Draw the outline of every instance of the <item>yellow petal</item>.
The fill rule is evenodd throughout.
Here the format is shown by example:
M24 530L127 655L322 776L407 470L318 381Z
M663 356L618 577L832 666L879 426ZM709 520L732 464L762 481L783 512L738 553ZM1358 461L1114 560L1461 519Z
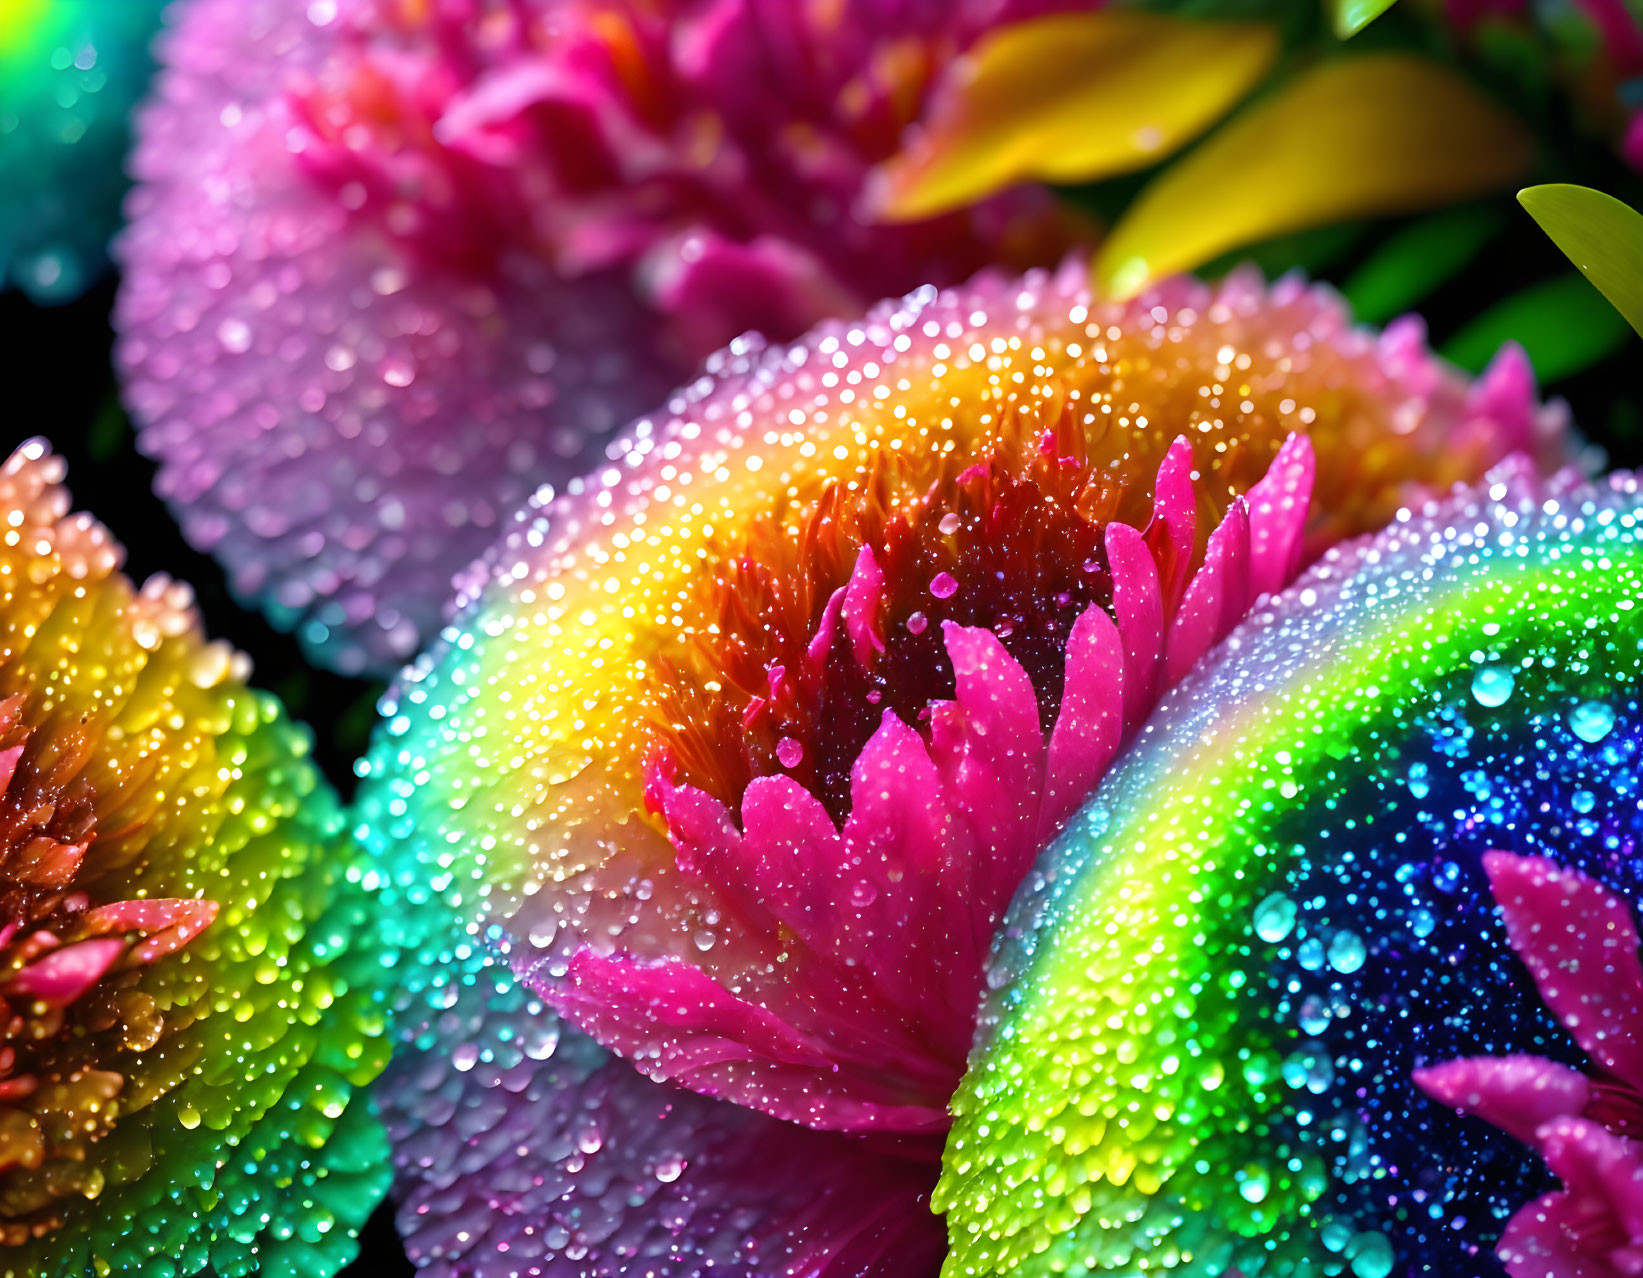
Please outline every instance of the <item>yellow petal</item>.
M1520 178L1532 160L1532 142L1522 123L1455 74L1412 54L1379 53L1330 61L1303 74L1273 96L1243 113L1154 180L1127 210L1095 260L1095 284L1099 291L1127 298L1161 276L1195 268L1223 253L1288 233L1344 219L1433 208L1510 184Z
M1219 119L1256 84L1276 56L1280 40L1274 27L1252 23L1207 22L1114 8L1100 12L1039 18L999 29L956 63L934 95L923 126L912 131L904 149L878 172L868 197L877 216L894 221L916 220L961 207L1019 180L1084 181L1144 167L1164 158Z
M1563 183L1531 187L1519 192L1518 200L1548 235L1624 317L1643 336L1643 215L1615 198L1588 188Z

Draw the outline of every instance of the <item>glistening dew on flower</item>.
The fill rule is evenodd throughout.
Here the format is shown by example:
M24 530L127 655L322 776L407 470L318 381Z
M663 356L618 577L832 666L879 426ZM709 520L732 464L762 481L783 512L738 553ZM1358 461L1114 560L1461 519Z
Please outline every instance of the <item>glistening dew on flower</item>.
M608 435L692 374L702 356L750 328L779 339L925 282L956 283L987 263L1055 261L1075 232L1041 188L1018 188L914 225L873 226L856 215L868 171L891 154L939 69L990 24L1049 7L1043 0L793 3L783 0L663 0L182 0L154 98L141 117L132 226L122 243L119 362L143 450L160 460L159 485L192 541L226 563L236 590L298 633L313 657L349 672L394 669L435 631L455 573L496 537L505 517L543 482L561 483L599 460Z
M163 0L0 0L0 174L0 288L18 287L39 303L70 301L102 272L125 186L123 162L128 140L128 114L146 85L152 66L147 46L159 26Z
M202 637L187 588L157 577L138 591L118 570L122 552L97 522L68 512L62 462L32 440L0 467L0 1257L5 1278L112 1273L149 1276L332 1273L354 1254L354 1233L388 1181L383 1133L357 1089L379 1072L387 1053L378 998L384 977L363 889L343 854L341 809L307 757L309 741L270 697L245 688L245 658Z
M1034 870L1006 922L974 1068L958 1095L937 1203L948 1215L951 1275L1062 1272L1303 1275L1510 1274L1515 1278L1607 1278L1636 1272L1643 1225L1638 1209L1637 936L1631 919L1643 890L1638 857L1643 494L1630 474L1588 486L1571 474L1545 483L1514 463L1479 488L1405 516L1380 536L1333 552L1242 627L1162 703L1130 752Z
M994 925L1022 875L1167 686L1310 554L1388 518L1399 500L1478 471L1512 448L1559 455L1558 417L1537 410L1522 362L1510 356L1472 386L1433 361L1409 324L1380 336L1354 329L1328 292L1240 275L1217 288L1176 280L1127 304L1091 305L1076 262L1065 271L920 294L782 349L736 344L659 419L638 423L616 463L520 519L473 574L456 622L384 702L386 722L362 771L358 832L382 866L385 913L434 977L429 1002L440 1008L488 953L503 956L541 1000L649 1074L813 1127L907 1133L898 1148L911 1162L938 1143L965 1061ZM440 1040L437 1016L420 1050L470 1051Z

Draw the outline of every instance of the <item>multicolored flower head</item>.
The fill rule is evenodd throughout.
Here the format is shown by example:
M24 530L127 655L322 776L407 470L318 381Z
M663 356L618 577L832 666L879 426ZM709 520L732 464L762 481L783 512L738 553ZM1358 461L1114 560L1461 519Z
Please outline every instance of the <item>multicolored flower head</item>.
M915 1190L926 1194L949 1098L964 1069L994 924L1035 856L1089 791L1158 697L1259 600L1330 543L1388 520L1397 503L1482 469L1513 448L1558 457L1560 418L1537 408L1522 360L1510 355L1470 386L1427 355L1415 324L1376 335L1354 328L1328 292L1239 274L1216 289L1178 279L1129 303L1091 303L1079 262L1057 275L994 276L952 293L929 289L853 324L828 323L788 348L738 342L660 418L639 422L608 467L525 514L466 579L455 624L383 704L387 722L362 770L358 831L381 867L384 908L434 984L401 997L409 1025L447 1005L488 955L507 962L532 995L648 1074L793 1123L890 1140ZM443 1056L475 1041L471 1027L442 1042L436 1015L419 1047ZM420 1117L396 1127L406 1138L444 1120L415 1101L386 1101ZM450 1183L432 1161L403 1169L416 1182Z
M1332 553L1242 627L1162 703L1135 746L1031 874L1005 925L974 1067L959 1095L936 1205L948 1215L951 1274L1172 1270L1186 1274L1511 1273L1515 1278L1632 1273L1636 1266L1636 905L1639 898L1639 605L1643 565L1643 494L1630 474L1589 486L1572 474L1540 482L1521 464L1502 468L1481 488L1404 516L1382 535Z
M202 635L186 587L157 577L138 590L118 571L122 552L98 523L69 511L61 461L32 440L0 467L0 1070L0 1274L252 1274L330 1275L352 1255L354 1231L387 1184L382 1132L358 1091L384 1064L383 971L359 878L343 855L341 809L307 757L309 741L270 698L245 687L246 659Z
M152 67L148 46L159 26L163 0L0 0L0 169L7 177L0 195L0 287L17 287L42 304L72 300L102 271L125 187L123 164L129 136L128 115L146 85Z
M779 339L925 282L950 283L1000 259L1055 260L1076 232L1043 190L1021 188L913 226L873 225L856 215L861 186L919 108L936 70L990 23L1046 6L1035 0L911 4L554 0L188 0L165 47L166 72L141 122L133 225L123 241L119 362L144 449L161 461L159 484L193 540L228 564L235 587L299 633L313 654L346 671L394 669L436 629L453 574L494 539L506 515L542 483L560 484L599 461L609 434L689 377L702 356L750 328Z

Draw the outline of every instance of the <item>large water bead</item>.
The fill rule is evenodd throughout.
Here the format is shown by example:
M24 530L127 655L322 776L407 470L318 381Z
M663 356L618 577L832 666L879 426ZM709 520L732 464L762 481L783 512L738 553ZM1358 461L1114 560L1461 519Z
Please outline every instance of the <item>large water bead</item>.
M1548 858L1634 904L1643 898L1639 677L1643 677L1643 502L1630 475L1588 488L1570 478L1544 485L1509 467L1488 486L1408 516L1375 539L1334 553L1243 626L1163 703L1133 749L1027 879L1002 932L974 1065L958 1097L937 1200L950 1224L949 1274L1033 1272L1295 1275L1487 1274L1505 1272L1493 1253L1508 1217L1557 1183L1531 1146L1427 1097L1412 1072L1458 1057L1530 1054L1580 1068L1585 1057L1509 943L1487 869L1494 850Z
M196 1273L330 1275L355 1253L355 1232L388 1183L386 1139L360 1091L387 1058L380 934L344 836L340 806L308 756L312 739L267 695L245 687L246 659L203 638L186 589L158 578L139 591L119 572L120 547L89 517L69 514L61 462L34 440L0 466L0 1034L0 1275L122 1274L175 1278Z

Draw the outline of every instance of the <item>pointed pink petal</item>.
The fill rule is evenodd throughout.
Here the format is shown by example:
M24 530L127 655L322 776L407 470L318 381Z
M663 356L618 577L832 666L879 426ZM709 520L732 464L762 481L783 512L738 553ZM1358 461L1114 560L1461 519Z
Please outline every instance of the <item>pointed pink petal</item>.
M814 669L825 666L833 643L836 630L847 592L847 587L839 587L831 595L816 630L806 650L806 660Z
M653 768L647 776L647 791L662 813L675 853L675 863L684 874L697 883L712 885L727 895L737 908L756 921L768 919L759 891L743 874L747 859L741 835L724 804L694 786L675 786L658 770Z
M754 779L744 792L742 807L744 869L742 875L769 914L814 947L826 948L837 938L838 901L845 857L843 841L822 803L791 777L773 776Z
M1315 454L1308 437L1292 433L1284 443L1264 477L1247 492L1250 524L1250 596L1275 593L1285 587L1298 572L1315 473Z
M1045 783L1036 841L1044 847L1094 788L1119 747L1124 726L1125 678L1123 649L1119 629L1098 605L1092 605L1081 615L1071 631L1067 646L1062 701L1048 747Z
M600 955L585 947L570 959L568 983L530 981L544 1000L604 1045L633 1061L657 1081L674 1081L709 1096L719 1096L787 1120L813 1126L849 1130L879 1126L908 1131L939 1131L946 1125L944 1106L895 1103L887 1086L877 1098L865 1098L865 1087L844 1095L822 1091L814 1083L834 1073L839 1065L823 1040L797 1030L773 1012L730 993L701 970L675 957L645 962L623 954Z
M878 631L879 608L884 596L884 577L870 546L864 544L861 548L851 576L843 592L842 615L857 664L866 668L875 656L885 651L885 645Z
M1125 524L1109 524L1105 532L1105 546L1113 582L1114 613L1124 653L1124 723L1127 730L1136 727L1153 704L1163 652L1164 619L1163 598L1156 565L1141 533Z
M1185 437L1177 437L1166 453L1156 477L1153 518L1145 534L1146 543L1157 565L1165 615L1172 614L1180 600L1192 559L1197 530L1197 504L1192 482L1193 457L1190 444Z
M1534 452L1536 444L1536 425L1539 415L1536 400L1536 380L1532 365L1523 349L1513 341L1502 346L1484 371L1468 388L1466 407L1470 418L1486 421L1491 430L1499 433L1502 446L1514 451Z
M8 990L58 1006L66 1006L85 994L124 953L126 946L124 940L111 938L85 941L56 949L17 972L7 986Z
M1643 967L1638 958L1638 937L1626 903L1590 877L1547 860L1496 851L1484 854L1483 863L1505 921L1509 941L1533 977L1543 999L1582 1048L1601 1065L1635 1088L1643 1089Z
M1528 1145L1535 1145L1535 1132L1546 1122L1560 1116L1578 1115L1584 1110L1590 1092L1585 1074L1540 1057L1520 1056L1464 1058L1413 1071L1413 1079L1420 1088L1439 1102L1483 1119Z
M1248 508L1242 498L1237 498L1210 538L1204 561L1187 590L1179 611L1171 623L1165 647L1165 685L1172 686L1190 670L1200 657L1229 633L1247 610L1250 597L1250 522Z
M1039 723L1037 699L1029 677L990 630L945 622L943 640L956 675L955 701L934 707L931 723L931 749L954 810L961 815L977 846L967 872L973 909L988 933L1036 853L1037 814L1043 783L1044 737Z

